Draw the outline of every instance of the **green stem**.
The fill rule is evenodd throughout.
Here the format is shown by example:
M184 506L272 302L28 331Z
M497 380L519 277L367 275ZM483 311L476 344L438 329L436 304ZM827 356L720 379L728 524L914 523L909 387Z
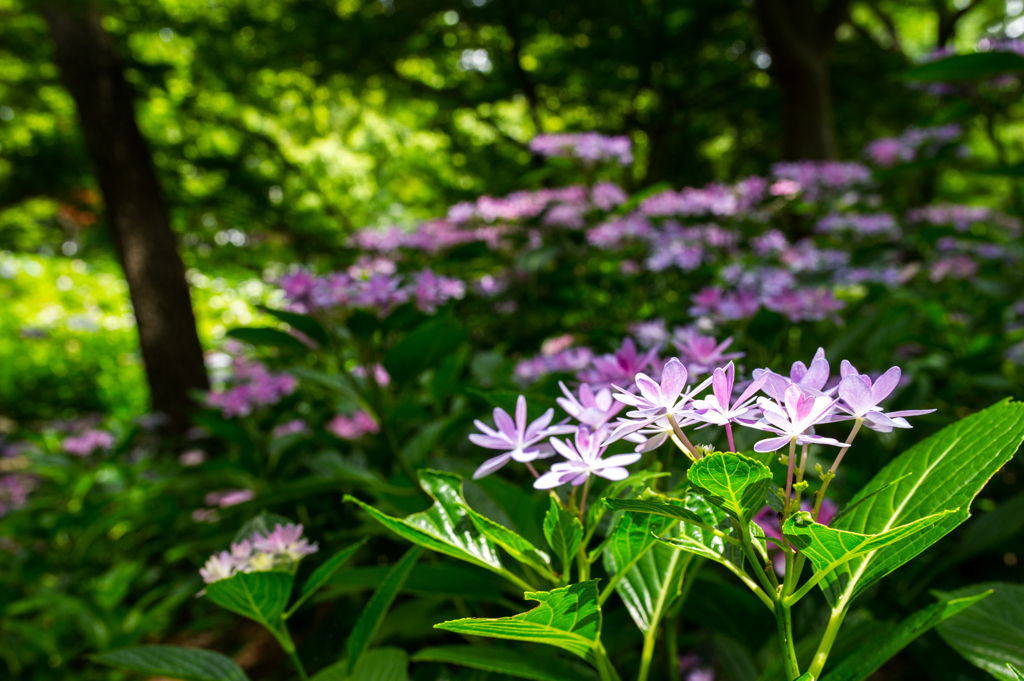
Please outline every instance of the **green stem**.
M656 640L656 628L652 627L645 635L642 653L640 671L639 669L638 681L647 681L653 656Z
M843 447L840 451L827 474L823 478L821 487L816 494L816 502L812 513L812 517L816 522L825 496L825 492L830 482L834 477L840 463L846 452L851 447ZM862 425L864 419L858 418L855 423L845 443L851 446Z
M672 427L674 432L677 437L684 445L690 457L695 461L701 458L701 456L697 450L685 434L672 414L668 414L667 417L669 422Z
M776 587L772 584L767 575L762 562L755 552L750 540L749 525L745 522L740 521L738 524L741 535L741 542L744 552L764 590L767 597L773 602L777 600Z
M681 681L679 669L679 657L677 637L678 637L678 626L675 617L671 617L666 624L666 643L667 665L669 676L669 681Z
M794 681L799 678L800 674L792 632L791 609L779 601L776 605L775 612L780 640L780 647L784 656L784 660L787 677L790 681Z
M295 667L299 675L300 681L307 681L308 676L302 663L296 652L296 648L286 625L282 621L280 630L276 632L272 631L281 646L287 654Z
M584 527L586 526L585 513L585 507L590 485L592 481L593 475L588 475L584 485L579 508L579 517L581 525Z
M846 613L846 608L842 606L838 609L833 609L827 627L817 650L808 671L815 680L819 677L823 669L831 648L835 641L837 635Z
M621 681L621 679L612 665L601 643L597 641L594 651L595 665L599 673L601 681Z

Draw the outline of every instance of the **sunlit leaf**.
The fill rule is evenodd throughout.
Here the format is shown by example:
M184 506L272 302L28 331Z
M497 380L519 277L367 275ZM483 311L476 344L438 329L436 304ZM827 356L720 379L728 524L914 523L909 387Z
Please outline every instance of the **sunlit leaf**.
M595 650L600 638L602 617L598 599L597 579L546 592L527 592L524 597L528 600L538 601L539 605L528 612L510 617L493 619L470 618L451 621L436 625L437 628L462 634L542 643L559 647L591 662L596 663Z
M206 597L221 607L258 622L268 628L275 630L289 600L294 579L291 573L278 570L261 572L238 573L231 577L211 583L206 587Z
M583 527L576 515L564 507L551 495L549 509L544 519L543 530L546 539L554 554L560 558L563 574L568 574L571 567L571 562L579 547L583 537Z
M770 468L756 460L741 454L716 452L703 457L692 465L688 472L688 478L692 485L709 501L744 521L748 520L764 506L766 497L772 478Z
M991 595L972 607L947 620L938 626L937 631L947 644L976 666L1005 681L1015 681L1015 674L1006 665L1011 664L1019 668L1024 668L1024 585L995 582L972 585L952 592L936 592L935 595L947 601L981 595L991 591Z
M330 338L327 332L319 322L310 316L282 310L273 309L263 305L258 305L258 309L279 319L316 342L322 346L330 344Z
M186 681L249 681L247 676L234 660L220 653L202 649L160 645L154 645L114 650L92 655L90 659L103 664L137 672L150 676L166 677Z
M801 512L788 519L783 527L783 534L795 548L810 559L816 576L820 577L818 584L830 605L835 606L850 580L849 561L859 556L890 546L894 548L888 560L896 567L916 555L915 546L917 536L954 511L945 511L875 535L868 535L840 530L814 522L809 513ZM899 552L900 545L910 547L906 552Z
M694 558L694 554L685 552L663 543L656 543L637 560L621 578L615 588L637 626L645 634L657 628L665 611L680 593L681 587L681 578L687 567Z
M241 327L228 330L226 335L251 345L275 347L294 350L308 350L309 348L295 337L279 329L268 327Z
M480 514L465 506L464 510L479 532L494 543L506 550L513 558L535 569L542 575L550 579L554 580L556 576L552 573L550 557L544 552L538 549L525 539L510 529Z
M594 679L595 675L591 669L582 665L573 665L554 657L539 655L532 650L529 655L496 646L443 646L423 649L415 653L412 657L413 662L435 662L453 664L494 673L538 681L565 681L569 679Z
M860 505L833 525L836 529L863 534L880 534L938 513L954 511L927 529L916 534L912 542L885 547L856 558L849 563L850 580L843 595L844 602L848 603L866 588L940 539L969 517L969 505L987 482L1014 454L1024 437L1024 403L1006 400L955 423L914 446L888 464L850 503L855 505L864 497L874 495L870 503ZM874 494L882 486L887 489Z

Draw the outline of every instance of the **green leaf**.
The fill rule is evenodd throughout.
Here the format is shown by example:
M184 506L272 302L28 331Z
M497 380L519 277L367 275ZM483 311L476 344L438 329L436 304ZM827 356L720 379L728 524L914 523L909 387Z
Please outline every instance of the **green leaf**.
M284 349L301 350L306 351L310 349L295 337L279 329L268 327L240 327L228 330L226 335L251 345L276 347Z
M876 637L870 640L844 657L842 661L824 676L821 681L862 681L868 678L886 662L901 651L910 643L937 625L976 603L987 596L986 594L946 601L941 601L915 613L901 622L893 629L885 629Z
M1008 52L986 52L969 54L956 55L910 68L898 75L904 80L924 82L949 82L986 80L1004 74L1024 71L1024 57Z
M681 592L681 578L687 567L694 557L693 553L686 553L666 544L656 543L625 573L616 586L616 591L639 629L645 634L657 629L666 610Z
M334 373L327 373L301 366L289 367L288 372L298 378L312 382L337 392L346 398L366 409L368 406L345 375Z
M322 346L330 345L330 338L327 332L321 324L315 319L310 316L271 308L263 305L258 305L257 308L268 314L286 323L293 328L315 341Z
M391 376L398 382L407 382L414 379L425 370L434 366L446 356L454 352L465 341L466 331L462 326L445 317L439 317L427 321L413 329L394 347L386 353L383 364Z
M881 534L891 529L946 511L955 511L916 536L912 543L901 542L864 555L849 562L850 580L841 600L847 604L865 589L936 542L969 517L969 505L991 477L1011 459L1024 437L1024 403L1004 401L957 422L919 443L892 461L864 488L850 502L855 505L863 498L874 495L870 503L861 505L832 525L836 529L865 534Z
M981 595L991 591L992 595L973 607L958 614L939 625L937 631L946 643L971 663L1004 681L1015 681L1015 675L1006 665L1011 664L1019 668L1024 668L1024 585L996 582L973 585L951 592L935 592L936 596L946 601Z
M869 494L861 497L854 503L848 506L834 516L829 524L834 526L845 516L872 498L912 474L908 473L889 482L882 487L875 490ZM781 513L782 511L780 498L780 507L777 513Z
M765 465L754 459L741 454L717 452L706 456L694 463L688 471L688 478L692 485L710 502L722 508L732 515L746 522L765 505L766 494L771 483L772 477L770 469Z
M611 531L603 553L603 563L610 580L602 595L602 603L612 588L618 589L619 582L657 542L658 538L672 526L678 524L678 520L660 515L627 511ZM682 506L683 501L660 497L666 505L673 504Z
M587 660L593 664L597 662L595 652L599 643L602 619L598 598L597 579L546 592L527 592L524 596L526 600L537 601L540 605L531 611L510 617L493 619L468 618L437 624L436 628L463 634L542 643L559 647Z
M561 560L563 575L568 575L571 568L572 560L579 548L583 535L583 527L576 515L565 508L551 495L549 509L545 517L543 525L543 531L548 544L552 550Z
M595 678L591 669L581 666L571 665L557 658L539 655L532 651L527 655L509 649L490 646L442 646L427 648L416 652L412 657L413 662L435 662L459 665L484 671L538 681L565 681L569 679L591 679Z
M456 474L427 470L419 473L421 486L435 501L434 505L428 510L410 515L404 519L394 518L349 495L344 496L345 501L352 501L358 504L368 513L391 531L419 546L477 565L507 577L509 574L502 564L496 548L490 540L480 532L468 517L465 501L461 491L462 481Z
M1018 668L1011 664L1007 663L1008 668L1014 675L1017 681L1024 681L1024 674Z
M258 622L268 629L275 631L289 599L294 579L292 573L277 570L261 572L239 573L229 578L210 583L206 589L206 594L209 599L221 607Z
M655 479L669 477L670 473L646 470L634 473L622 480L614 482L605 489L602 495L605 499L617 499L625 490L630 490L629 499L639 496L648 481ZM587 513L588 517L587 522L587 527L595 527L602 517L607 507L600 503L593 503Z
M128 648L100 653L90 656L92 660L107 665L138 672L151 676L167 677L184 681L249 681L247 676L234 660L220 653L203 649L161 645Z
M519 535L506 527L470 509L468 505L464 505L464 510L477 530L487 538L507 551L513 558L533 568L545 577L554 581L556 578L551 568L551 559L545 552L541 551Z
M348 661L344 659L323 669L313 676L309 681L409 681L408 670L409 657L405 650L393 647L382 647L368 650L363 656L356 668L350 675L348 671Z
M420 547L412 547L389 572L361 613L347 641L346 651L349 669L353 671L358 669L360 660L386 616L388 610L401 589L416 563L421 551Z
M358 550L365 542L365 538L355 544L341 550L315 569L303 585L299 598L292 606L285 615L286 619L293 613L320 588L329 582L331 578Z
M836 606L850 580L849 562L858 556L890 546L913 546L919 534L955 511L945 511L875 535L867 535L835 529L815 522L808 512L799 512L787 520L782 529L784 535L794 547L809 558L813 566L817 582L830 605ZM893 563L905 555L897 551L892 557ZM914 553L906 552L912 557Z
M648 489L637 499L604 499L605 504L614 509L644 514L652 514L700 525L705 521L696 513L688 509L683 505L674 500Z

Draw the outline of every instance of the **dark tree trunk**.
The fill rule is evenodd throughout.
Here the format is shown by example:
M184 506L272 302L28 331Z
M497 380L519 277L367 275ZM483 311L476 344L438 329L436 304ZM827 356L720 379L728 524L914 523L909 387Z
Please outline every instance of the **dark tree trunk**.
M89 3L49 2L41 5L55 48L55 58L64 83L76 103L81 126L105 201L105 207L129 287L154 411L167 415L171 432L180 432L187 426L189 413L195 406L188 392L209 386L183 265L147 144L136 124L132 91L112 41L102 27L100 12Z
M755 10L764 39L772 58L772 70L779 84L782 96L783 155L788 159L828 160L837 157L837 151L829 74L836 29L845 18L849 0L832 0L823 9L813 0L755 0Z

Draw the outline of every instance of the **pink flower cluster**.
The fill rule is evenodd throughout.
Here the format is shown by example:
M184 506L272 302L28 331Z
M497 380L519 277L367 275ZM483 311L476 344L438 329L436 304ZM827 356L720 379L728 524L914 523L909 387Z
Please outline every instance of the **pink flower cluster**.
M573 347L549 354L542 354L518 362L514 370L515 375L518 380L525 383L533 382L546 375L554 373L572 373L589 366L593 358L593 352L587 347Z
M831 213L817 222L816 231L820 233L835 233L850 232L857 236L866 237L883 236L893 238L899 237L900 231L893 216L888 213L860 214L853 213Z
M382 316L389 314L393 308L407 302L411 299L416 301L417 308L424 312L433 313L440 306L449 301L463 298L466 290L465 283L460 280L436 274L429 268L413 273L411 284L404 284L402 275L393 274L394 269L392 261L383 260L392 265L391 272L377 270L365 276L355 276L350 272L335 273L319 277L301 270L281 277L279 284L284 292L290 310L301 313L308 313L339 308L351 308L371 310Z
M530 142L529 147L533 153L549 157L566 157L579 159L587 164L606 161L614 161L623 166L632 164L631 142L627 136L606 136L593 132L586 133L551 134L535 136Z
M237 355L232 359L232 386L220 392L212 391L207 394L207 405L220 409L225 418L231 418L248 416L258 407L276 404L284 397L294 392L297 387L297 380L289 374L270 372L262 362Z
M350 415L338 414L325 426L327 431L341 439L348 440L356 440L367 434L374 434L379 432L380 428L378 423L368 414L364 410L359 410Z
M963 133L961 126L957 124L919 128L912 126L908 128L898 137L880 138L869 143L864 150L867 155L875 164L884 167L891 167L899 163L909 163L921 157L933 156L942 147L960 138Z
M294 524L281 525L277 524L272 532L266 534L256 533L247 539L231 544L230 549L213 554L199 571L203 581L207 584L230 578L239 573L262 572L281 569L290 570L304 557L318 551L317 543L311 544L303 536L303 526Z
M969 206L953 204L937 204L913 209L906 214L907 220L911 222L921 222L939 226L952 225L957 231L966 232L976 223L988 223L1005 229L1011 238L1018 238L1021 233L1021 220L982 206Z
M65 438L62 444L63 449L70 454L83 457L91 454L98 449L110 449L115 444L115 439L113 435L105 431L91 429L85 431L77 436L72 436Z
M805 201L814 202L827 192L836 193L868 184L871 180L871 171L859 163L826 161L827 162L799 161L779 163L772 166L772 174L777 183L783 181L791 182L786 191L772 192L780 195L801 192Z
M310 431L309 427L305 421L301 419L295 419L276 426L271 433L272 438L279 438L295 434L308 434Z
M205 503L209 506L216 506L222 508L226 508L248 502L255 498L255 494L252 490L246 489L232 489L207 493L204 499Z

